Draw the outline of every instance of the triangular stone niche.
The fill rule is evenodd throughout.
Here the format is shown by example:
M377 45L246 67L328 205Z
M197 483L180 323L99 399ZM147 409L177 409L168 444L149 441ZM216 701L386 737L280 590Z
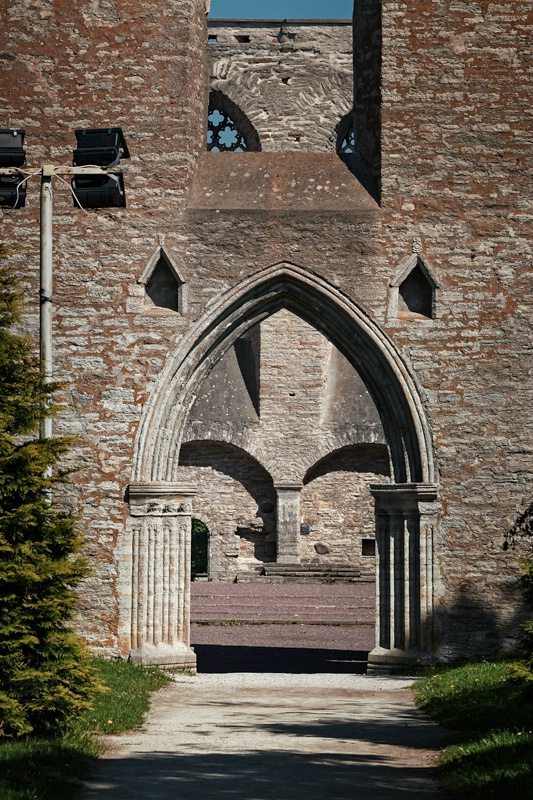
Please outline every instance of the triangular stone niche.
M390 283L391 291L389 310L389 317L396 317L400 319L436 319L436 292L438 285L427 263L419 253L415 253L401 264L396 278Z
M183 313L185 309L185 302L184 283L175 264L163 247L159 247L152 257L139 283L145 286L144 306L146 310L158 309Z

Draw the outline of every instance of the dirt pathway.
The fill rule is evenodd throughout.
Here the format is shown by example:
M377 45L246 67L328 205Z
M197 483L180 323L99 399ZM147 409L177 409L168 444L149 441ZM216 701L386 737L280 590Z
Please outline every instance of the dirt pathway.
M180 678L155 696L143 729L114 739L106 758L102 759L80 800L258 800L354 800L406 798L441 800L442 796L433 779L433 766L444 737L442 730L414 707L408 680L348 675L303 675L234 673Z

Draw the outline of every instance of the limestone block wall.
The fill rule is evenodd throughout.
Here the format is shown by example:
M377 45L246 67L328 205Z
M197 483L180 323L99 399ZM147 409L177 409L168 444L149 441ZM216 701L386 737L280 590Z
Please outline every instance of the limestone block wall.
M100 0L77 4L52 3L48 0L4 0L0 5L0 114L2 127L25 128L28 167L37 169L44 163L71 164L75 128L122 126L132 157L124 162L127 210L110 209L86 213L74 207L68 187L54 180L54 375L67 384L60 398L67 410L54 425L57 432L77 436L68 464L79 469L66 501L79 513L87 539L86 552L95 569L80 595L80 626L89 643L108 652L128 651L130 643L119 636L118 598L132 582L119 572L128 557L120 551L128 513L126 498L140 413L172 344L189 325L179 314L144 311L144 287L137 283L162 240L180 265L183 260L183 236L176 228L176 219L182 213L198 150L204 147L204 123L207 105L205 54L205 0L166 0L163 4ZM29 182L26 207L2 218L1 239L15 244L14 258L23 277L27 302L26 331L37 341L39 299L39 184L34 178Z
M195 169L205 145L208 85L204 0L141 4L135 0L67 5L40 0L0 2L1 125L26 128L29 165L69 162L75 127L119 124L127 136L132 158L124 164L128 208L87 213L73 208L67 190L56 184L54 333L56 374L68 383L62 397L67 407L55 429L79 436L70 459L79 468L68 501L79 511L95 573L82 591L80 628L91 644L107 651L127 653L131 644L119 623L119 601L130 585L122 539L128 516L127 490L142 442L137 438L143 413L172 354L193 338L201 339L208 314L251 275L279 263L291 263L332 286L385 334L420 393L433 445L441 513L432 536L435 651L442 657L488 652L515 641L521 609L516 586L519 551L502 551L503 533L531 501L533 433L531 371L532 272L531 267L531 7L525 3L488 3L483 0L430 0L424 3L382 2L365 37L367 65L357 92L369 91L382 128L371 149L381 186L380 205L339 205L319 208L320 191L283 209L252 194L248 207L210 202L232 173L232 154L221 154L215 182L194 187ZM24 277L28 300L27 332L37 336L38 215L37 187L32 181L26 208L2 217L2 239L15 243L14 259ZM438 283L432 319L405 318L391 310L391 285L416 251ZM180 270L189 301L183 311L147 309L141 277L161 246ZM328 27L332 64L344 63L346 26ZM295 144L279 107L263 131L278 136L270 122L280 120L279 139ZM337 114L330 105L315 146L328 150L326 130ZM279 173L269 171L269 193L274 198ZM338 102L338 119L349 109L349 94ZM304 55L311 83L314 77L310 50ZM167 479L172 480L182 467L169 462ZM204 204L189 204L191 186ZM371 45L381 39L380 64ZM284 92L292 87L277 78L274 85ZM373 87L365 89L365 73L373 75ZM247 113L259 108L256 93ZM163 478L144 473L137 481ZM384 396L373 398L381 411ZM314 168L306 162L306 181ZM370 131L375 114L364 122ZM185 385L180 400L189 401Z
M372 544L375 534L374 505L370 492L370 484L387 483L389 472L388 454L385 445L350 445L337 451L318 464L308 473L301 495L301 515L305 533L301 538L300 547L302 562L335 563L351 564L370 574L374 573L375 562ZM369 543L363 546L363 540Z
M194 513L208 528L208 576L214 580L232 580L240 573L245 572L257 565L275 558L275 509L276 497L271 477L258 463L245 452L234 446L219 442L208 442L202 441L183 444L180 455L183 475L196 482L198 489Z

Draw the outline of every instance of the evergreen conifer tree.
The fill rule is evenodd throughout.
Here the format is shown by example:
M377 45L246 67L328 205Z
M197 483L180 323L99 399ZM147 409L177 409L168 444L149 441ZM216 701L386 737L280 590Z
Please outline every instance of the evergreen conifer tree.
M9 330L20 314L20 295L17 278L1 261L0 266L0 736L50 735L64 730L79 713L89 706L91 698L100 688L83 646L68 623L75 603L74 589L87 572L85 561L78 555L81 544L74 517L51 501L50 494L54 485L65 479L56 466L70 443L64 438L38 439L36 433L42 420L55 410L48 402L54 386L45 384L28 339Z

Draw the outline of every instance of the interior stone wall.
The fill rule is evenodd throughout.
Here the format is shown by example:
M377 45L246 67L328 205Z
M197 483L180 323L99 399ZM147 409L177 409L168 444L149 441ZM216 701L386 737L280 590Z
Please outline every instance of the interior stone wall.
M335 451L312 468L306 476L301 495L301 514L303 526L307 526L301 538L300 547L302 563L343 563L359 567L367 576L375 573L375 557L364 554L362 541L375 538L374 504L369 488L371 484L383 484L389 480L389 460L386 446L377 444L371 445L347 446ZM319 552L326 547L328 552Z
M179 464L196 465L191 453L201 460L203 470L191 472L200 489L197 501L198 513L211 530L209 575L214 579L234 579L237 574L260 566L262 560L274 560L276 554L275 495L271 515L262 514L260 497L250 506L250 496L234 485L231 502L223 485L213 484L212 466L219 479L221 452L242 465L230 471L232 479L247 484L251 453L275 483L302 483L307 475L315 475L315 465L332 451L357 442L382 442L374 447L361 445L364 456L345 456L331 469L344 469L342 497L335 502L333 497L335 481L322 480L303 492L302 524L312 523L313 537L301 536L303 562L320 561L359 565L361 560L361 536L373 537L373 506L367 484L388 474L388 456L381 424L374 404L357 372L324 335L292 313L282 309L254 329L255 348L249 348L250 369L257 377L257 411L253 404L243 376L247 364L238 361L235 347L231 348L214 367L204 383L190 412ZM328 537L332 549L330 557L319 559L312 545L318 540ZM258 537L265 536L269 546L247 544ZM210 508L209 523L203 518L204 506Z
M271 477L261 465L244 451L222 442L196 441L182 445L180 456L181 473L185 479L194 481L198 488L194 509L195 516L203 522L209 530L208 549L208 573L211 580L233 580L241 573L253 570L264 562L275 558L275 509L276 497Z

